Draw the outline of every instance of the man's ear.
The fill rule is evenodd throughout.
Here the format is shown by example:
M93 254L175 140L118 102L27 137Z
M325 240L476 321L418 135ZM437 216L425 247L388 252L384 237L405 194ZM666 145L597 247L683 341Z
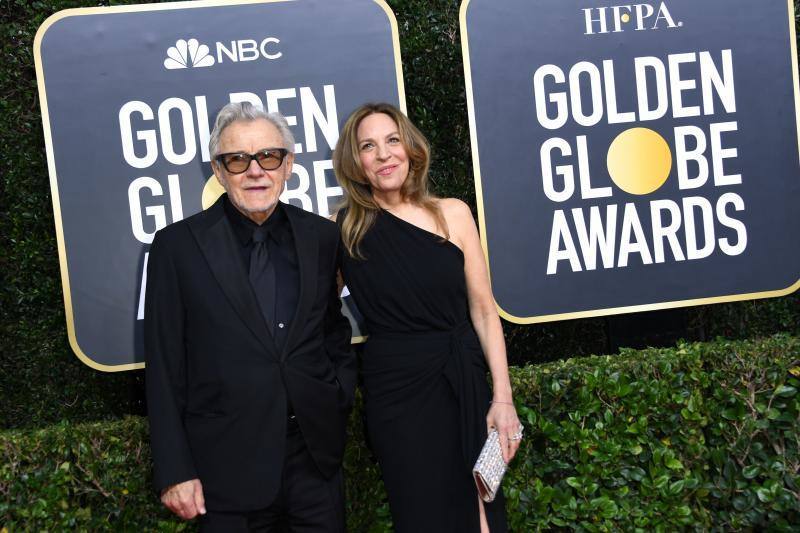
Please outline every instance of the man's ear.
M288 153L285 159L285 163L287 171L287 180L291 175L292 169L295 156L295 154L293 153Z

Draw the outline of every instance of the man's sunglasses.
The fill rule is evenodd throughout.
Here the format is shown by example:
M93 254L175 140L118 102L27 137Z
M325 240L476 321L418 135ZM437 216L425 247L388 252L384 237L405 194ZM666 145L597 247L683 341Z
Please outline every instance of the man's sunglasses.
M245 172L249 167L252 160L255 160L260 167L266 171L278 169L282 164L284 159L288 153L288 150L283 148L267 148L252 154L241 152L228 153L220 154L215 158L217 162L222 164L227 171L233 174L237 174Z

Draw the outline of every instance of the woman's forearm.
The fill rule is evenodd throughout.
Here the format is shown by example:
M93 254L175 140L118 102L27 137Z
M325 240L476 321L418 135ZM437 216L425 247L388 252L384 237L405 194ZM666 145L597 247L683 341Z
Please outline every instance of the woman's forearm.
M493 401L511 403L513 398L509 376L505 344L500 320L494 307L486 310L471 310L471 318L483 350L492 377L493 391Z

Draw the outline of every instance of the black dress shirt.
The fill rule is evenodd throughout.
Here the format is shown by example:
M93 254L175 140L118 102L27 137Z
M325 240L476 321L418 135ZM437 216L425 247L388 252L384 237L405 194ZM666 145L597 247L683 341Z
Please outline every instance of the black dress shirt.
M269 235L268 241L270 261L274 264L276 278L276 290L275 321L272 325L273 335L276 345L280 350L284 346L291 322L296 311L299 295L299 272L294 239L289 221L279 201L274 211L260 227L267 227ZM245 273L249 269L250 255L254 245L253 234L258 225L239 211L226 195L224 202L225 213L232 226L241 247L241 258Z

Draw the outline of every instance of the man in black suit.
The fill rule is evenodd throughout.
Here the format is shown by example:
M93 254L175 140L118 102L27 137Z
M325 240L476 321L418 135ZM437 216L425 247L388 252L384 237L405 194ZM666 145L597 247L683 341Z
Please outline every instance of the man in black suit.
M292 170L294 141L285 119L245 103L231 103L220 111L209 143L214 173L227 193L207 210L157 232L149 254L145 318L146 382L155 482L165 506L186 520L202 514L201 529L208 531L344 531L344 512L341 468L347 420L355 389L355 358L349 346L351 330L341 311L336 282L340 237L335 223L277 200Z

